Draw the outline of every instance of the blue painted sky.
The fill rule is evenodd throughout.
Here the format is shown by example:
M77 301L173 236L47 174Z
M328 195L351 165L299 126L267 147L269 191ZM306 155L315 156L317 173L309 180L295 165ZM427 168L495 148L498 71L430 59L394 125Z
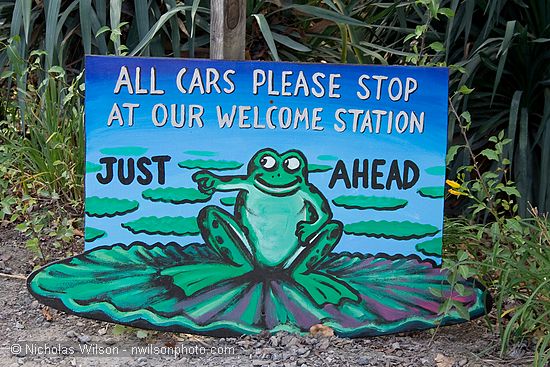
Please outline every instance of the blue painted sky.
M327 187L332 172L310 174L310 180L329 200L341 195L371 195L403 198L409 201L408 206L397 211L349 210L331 205L335 219L348 223L364 220L410 221L442 227L443 200L423 198L416 191L423 186L443 186L445 177L426 174L425 169L435 166L443 166L446 147L447 119L448 71L444 68L391 67L257 62L237 62L201 60L99 57L86 57L86 145L87 161L97 163L102 156L101 149L109 147L138 146L147 148L146 156L169 155L173 158L167 165L167 177L165 187L196 187L190 177L195 171L178 168L177 163L184 159L199 159L183 152L191 150L206 150L218 153L213 159L234 160L246 163L260 149L270 147L281 152L292 149L300 149L311 163L335 165L335 161L323 161L316 158L320 155L333 155L343 160L351 170L353 159L412 160L420 167L420 178L415 187L405 190L346 189L340 181L332 190ZM140 234L136 236L119 225L146 216L195 216L204 204L179 205L147 201L140 197L143 190L160 186L155 183L145 187L136 182L128 186L115 182L105 185L99 184L94 173L86 174L86 195L139 200L140 209L124 216L112 218L86 218L86 226L106 230L107 236L86 245L87 249L100 245L140 240L149 243L175 241L182 244L201 241L200 237L178 237ZM321 125L324 131L305 130L303 123L298 129L239 129L236 125L229 129L219 129L215 106L221 105L225 113L234 105L259 106L262 125L265 124L265 110L271 106L298 108L323 108ZM387 134L385 123L379 134L352 132L350 126L342 133L334 131L335 113L337 108L369 110L415 111L425 113L424 133ZM276 89L280 86L279 75L283 70L295 73L288 80L295 80L297 72L302 71L309 81L314 73L341 74L338 79L340 98L293 96L268 96L264 86L256 96L252 92L252 74L254 69L273 70ZM221 74L231 68L237 72L230 76L236 87L232 94L182 94L176 87L176 74L184 67L188 69L183 85L189 85L193 68L215 67ZM155 103L172 104L196 104L204 106L204 128L173 128L169 122L163 127L155 127L151 119L151 110ZM356 81L363 74L416 79L419 85L408 102L389 100L387 93L388 80L384 82L380 101L375 99L376 82L371 80L367 82L372 94L368 100L361 100L355 96L360 89ZM366 253L411 254L416 253L415 244L429 239L401 241L345 235L335 250ZM165 91L165 95L131 95L124 86L119 94L113 93L122 64L126 66L134 77L137 65L142 69L142 87L149 88L150 68L155 67L157 76L156 87ZM114 103L140 103L140 108L135 110L134 126L119 127L117 120L108 128L107 120ZM245 173L246 165L241 170L217 172L230 175ZM233 194L215 194L210 204L219 204L219 198ZM228 87L226 83L220 82L220 88Z

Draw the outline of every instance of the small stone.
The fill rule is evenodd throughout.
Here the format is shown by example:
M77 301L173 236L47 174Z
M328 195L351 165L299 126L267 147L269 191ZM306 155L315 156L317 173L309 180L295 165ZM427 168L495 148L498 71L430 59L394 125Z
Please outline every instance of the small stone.
M270 338L270 342L273 347L277 347L279 344L279 339L275 336L271 336Z
M101 335L105 335L107 333L107 329L105 328L101 328L98 330L98 334Z
M80 343L89 343L87 342L91 341L91 337L89 335L83 334L77 337Z
M253 360L252 363L253 366L264 366L270 364L270 361L258 360Z
M454 365L454 361L452 358L442 355L444 354L439 353L435 356L434 361L436 362L436 366L439 367L452 367L453 363Z
M369 361L368 357L364 356L360 356L357 360L357 363L360 365L368 365L369 363Z
M113 338L108 338L105 340L105 344L109 345L113 345L117 343L116 342Z
M32 301L30 307L34 309L38 308L39 306L39 302L37 300L33 300L35 301Z
M23 329L25 328L23 324L18 321L17 323L16 321L15 328L19 329Z
M77 337L77 334L72 330L68 330L65 334L67 337L72 338Z
M25 362L23 358L18 358L17 361L19 365L23 365Z
M467 365L468 361L467 359L462 359L458 362L460 367Z
M395 350L400 349L400 344L397 342L394 343L390 346Z
M84 323L79 321L79 322L76 323L76 326L82 327L86 325Z
M330 345L330 343L329 339L326 338L322 340L317 345L319 349L324 350L328 349Z

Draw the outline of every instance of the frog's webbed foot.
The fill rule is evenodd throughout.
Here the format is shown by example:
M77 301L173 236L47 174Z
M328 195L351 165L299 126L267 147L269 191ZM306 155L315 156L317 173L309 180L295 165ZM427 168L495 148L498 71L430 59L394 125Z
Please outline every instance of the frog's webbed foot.
M321 228L317 236L313 238L312 242L306 246L290 266L292 278L305 289L315 303L321 306L325 304L337 304L346 299L353 301L359 300L356 290L349 286L346 282L331 275L321 272L315 270L317 265L328 256L337 244L342 236L343 228L342 223L337 221L331 221Z
M215 206L206 206L200 212L197 221L202 236L207 245L211 246L226 262L235 266L242 266L253 269L249 242L246 236L232 215L220 208Z

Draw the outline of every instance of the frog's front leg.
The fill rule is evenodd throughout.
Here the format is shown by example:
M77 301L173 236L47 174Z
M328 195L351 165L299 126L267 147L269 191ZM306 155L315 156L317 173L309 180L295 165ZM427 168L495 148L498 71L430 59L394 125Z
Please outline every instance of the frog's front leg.
M203 208L199 213L197 220L200 231L205 243L211 247L227 262L239 267L243 266L252 269L253 265L250 245L247 237L232 215L226 211L216 206L211 205Z
M337 221L329 221L319 229L318 234L313 237L310 243L306 244L301 252L291 264L289 268L292 277L309 295L314 302L321 306L328 304L338 304L346 300L350 300L355 302L359 300L356 290L344 281L326 273L316 270L317 265L323 260L327 258L337 244L341 237L343 232L343 226L341 222Z
M218 176L206 170L202 170L193 174L192 179L197 183L199 191L211 195L216 191L223 191L223 192L244 190L245 191L249 191L251 185L245 176Z

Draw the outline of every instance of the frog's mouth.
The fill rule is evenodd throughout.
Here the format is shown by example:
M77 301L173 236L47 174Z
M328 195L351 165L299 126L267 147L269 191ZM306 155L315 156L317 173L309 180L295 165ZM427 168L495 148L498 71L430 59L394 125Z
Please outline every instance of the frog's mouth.
M278 196L282 196L290 194L295 192L299 188L301 181L298 177L288 183L277 185L278 184L269 183L261 178L261 174L254 177L254 185L260 190L266 193Z

